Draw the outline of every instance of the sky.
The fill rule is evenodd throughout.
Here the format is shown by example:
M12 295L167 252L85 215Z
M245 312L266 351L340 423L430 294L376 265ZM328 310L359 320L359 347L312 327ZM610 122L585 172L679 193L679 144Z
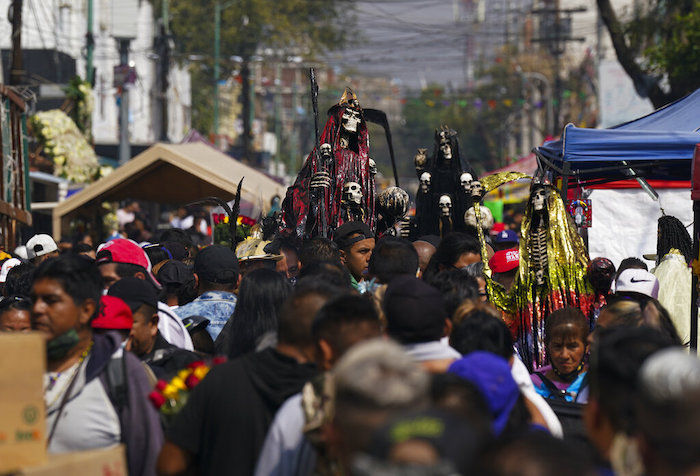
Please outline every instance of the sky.
M465 82L464 50L467 36L467 23L462 17L461 0L358 0L356 4L356 14L359 31L357 37L359 44L332 55L329 59L331 65L359 70L367 74L385 76L395 80L397 85L415 89L434 82L459 86Z

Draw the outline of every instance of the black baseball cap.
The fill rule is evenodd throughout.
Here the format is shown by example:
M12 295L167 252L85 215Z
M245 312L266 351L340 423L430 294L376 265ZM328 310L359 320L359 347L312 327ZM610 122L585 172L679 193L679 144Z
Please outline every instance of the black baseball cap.
M354 221L345 223L336 229L333 236L333 239L340 249L344 249L353 244L368 238L375 238L375 237L368 225L360 221Z
M237 282L240 270L238 260L235 254L230 248L220 245L212 245L205 248L198 253L195 259L194 266L194 271L200 279L208 282L224 284Z
M158 280L163 286L172 285L181 285L186 283L193 279L193 270L192 266L189 266L180 261L173 259L165 262L160 268L156 274Z
M132 313L145 304L157 309L158 305L157 291L151 283L135 277L125 277L114 283L109 289L107 294L122 299L131 309Z
M443 336L445 320L448 316L442 295L438 289L413 276L400 276L391 281L387 287L384 297L383 306L387 323L387 333L399 342L405 344L427 342L438 340Z

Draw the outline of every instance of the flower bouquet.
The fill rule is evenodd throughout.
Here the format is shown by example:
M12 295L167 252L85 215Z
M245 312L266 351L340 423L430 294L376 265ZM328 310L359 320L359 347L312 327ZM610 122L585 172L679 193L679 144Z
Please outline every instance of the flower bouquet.
M197 361L190 364L184 369L179 371L177 375L168 382L164 380L159 380L156 384L155 389L149 394L149 398L152 403L159 411L166 425L173 419L186 404L190 393L194 387L198 385L201 381L208 373L213 366L220 364L226 361L226 357L215 357L212 361L211 367L207 365L204 361Z

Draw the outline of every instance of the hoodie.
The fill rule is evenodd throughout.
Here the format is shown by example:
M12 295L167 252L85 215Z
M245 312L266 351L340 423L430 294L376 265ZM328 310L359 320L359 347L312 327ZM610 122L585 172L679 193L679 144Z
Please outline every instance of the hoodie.
M278 409L287 398L301 391L304 383L317 375L316 367L311 364L300 364L296 360L270 348L260 352L248 354L213 368L206 377L192 392L186 405L174 420L166 435L168 440L196 456L200 466L198 471L202 475L237 474L243 475L252 474L268 429Z

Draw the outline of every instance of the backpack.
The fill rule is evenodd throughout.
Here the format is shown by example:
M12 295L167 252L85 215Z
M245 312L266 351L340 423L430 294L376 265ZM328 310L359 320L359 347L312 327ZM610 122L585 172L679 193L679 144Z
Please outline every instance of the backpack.
M551 396L545 399L560 421L562 426L564 438L568 440L583 441L588 441L588 439L582 417L584 404L576 402L570 402L565 399L566 391L558 389L550 379L540 372L534 372L542 381L545 386L550 390ZM588 386L588 373L584 377L578 392L576 398L581 394L583 389Z

